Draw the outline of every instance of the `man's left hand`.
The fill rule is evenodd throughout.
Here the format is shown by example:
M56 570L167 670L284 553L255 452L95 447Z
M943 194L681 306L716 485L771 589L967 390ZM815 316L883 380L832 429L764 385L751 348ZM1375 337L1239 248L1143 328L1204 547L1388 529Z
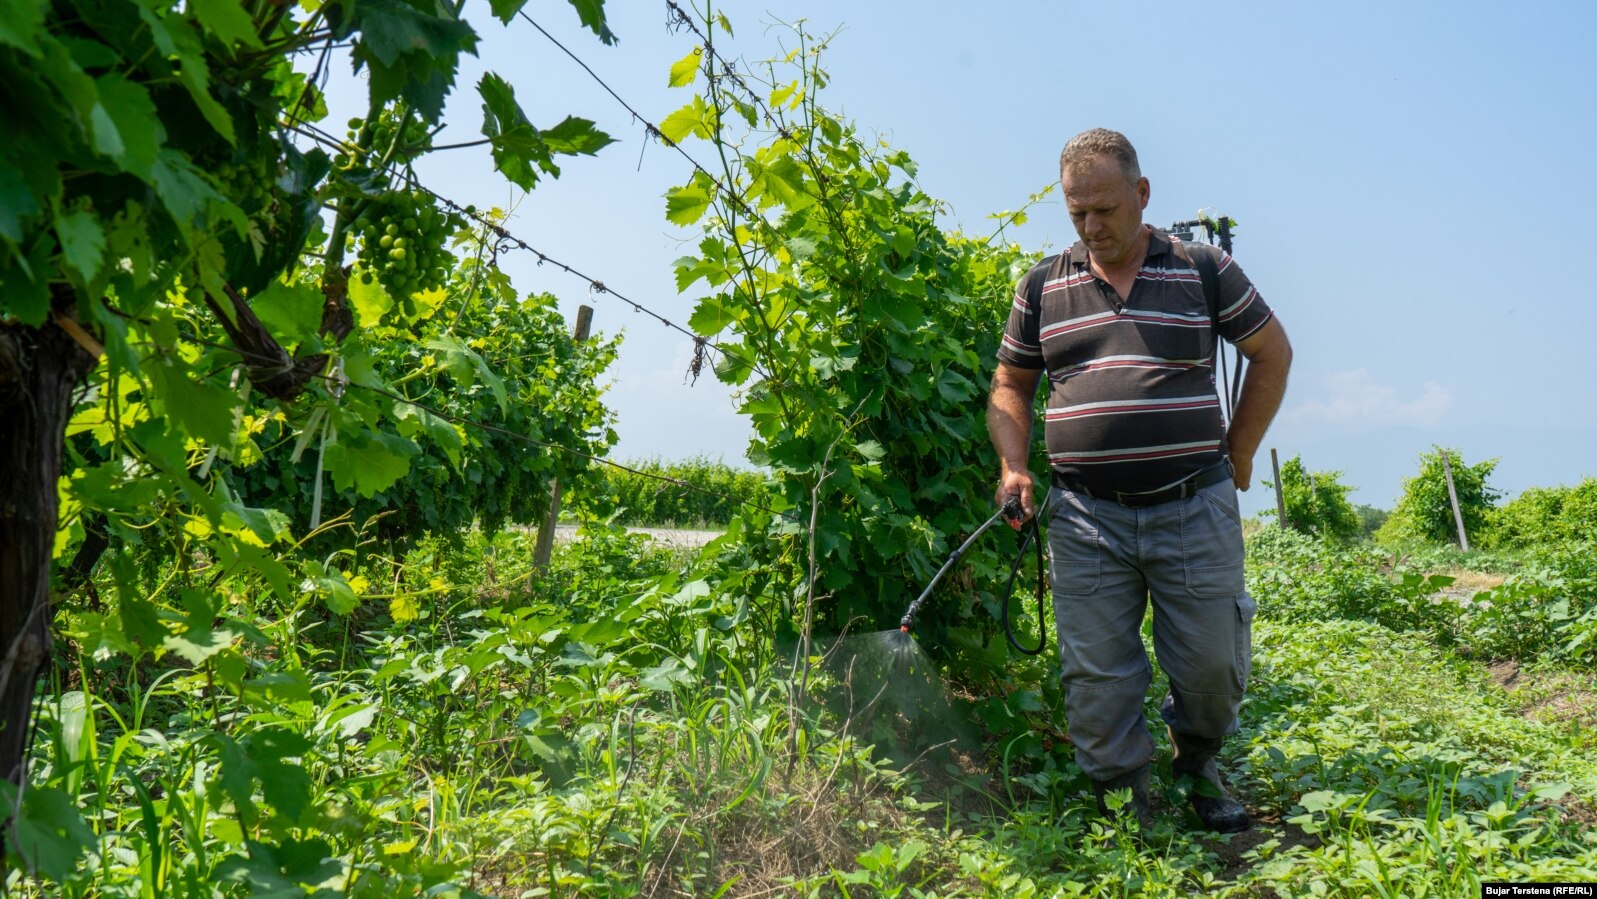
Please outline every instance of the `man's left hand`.
M1249 362L1243 381L1240 400L1227 433L1227 446L1233 465L1234 481L1239 492L1250 487L1254 455L1258 450L1266 430L1278 409L1285 391L1292 355L1290 343L1278 319L1273 317L1253 334L1236 343L1236 347Z
M1232 454L1231 459L1233 470L1233 479L1237 489L1242 492L1249 489L1251 482L1251 473L1253 465L1251 455L1246 456L1239 454Z

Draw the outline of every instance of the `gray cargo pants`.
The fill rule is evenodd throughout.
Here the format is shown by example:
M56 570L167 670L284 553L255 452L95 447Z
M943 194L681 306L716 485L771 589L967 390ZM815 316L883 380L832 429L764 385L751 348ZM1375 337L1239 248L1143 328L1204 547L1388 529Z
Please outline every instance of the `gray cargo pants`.
M1215 738L1237 731L1237 713L1251 670L1251 624L1256 606L1244 587L1242 538L1235 486L1227 479L1183 499L1138 509L1055 487L1049 530L1054 610L1070 734L1079 766L1093 779L1109 779L1149 763L1154 750L1142 709L1151 678L1151 667L1141 639L1141 623L1151 594L1155 654L1171 685L1161 715L1176 732Z

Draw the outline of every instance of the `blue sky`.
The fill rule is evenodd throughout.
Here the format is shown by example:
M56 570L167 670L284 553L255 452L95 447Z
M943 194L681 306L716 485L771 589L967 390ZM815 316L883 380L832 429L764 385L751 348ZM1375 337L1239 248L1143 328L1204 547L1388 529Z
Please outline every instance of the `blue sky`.
M1240 220L1235 255L1280 316L1295 344L1296 360L1287 399L1257 464L1264 471L1270 446L1314 469L1340 469L1358 501L1390 507L1420 453L1435 443L1460 449L1468 462L1501 457L1493 483L1508 493L1597 475L1597 393L1589 382L1597 313L1588 222L1597 217L1597 3L876 3L769 0L725 5L738 34L720 49L755 60L781 54L785 22L803 16L813 32L839 31L823 64L833 78L821 101L914 156L924 190L951 203L950 227L984 228L988 212L1015 207L1053 178L1059 149L1072 134L1097 125L1121 130L1136 144L1153 192L1145 220L1162 225L1209 207ZM454 151L420 169L428 186L463 202L515 206L513 233L677 321L685 321L695 298L675 294L670 265L691 237L664 222L662 193L688 176L687 163L656 143L570 59L524 21L503 28L481 15L484 40L448 108L444 141L470 140L482 123L473 84L484 67L508 78L533 121L550 125L569 113L591 118L619 140L595 158L566 162L561 178L520 197L476 151ZM608 399L619 415L619 458L708 456L740 461L748 432L725 389L707 379L684 385L690 342L604 296L589 300L582 283L524 259L508 263L519 288L558 294L569 318L581 301L596 306L595 329L627 334ZM606 8L620 44L607 48L579 27L568 3L540 0L526 10L646 116L658 121L691 96L667 87L667 67L693 48L691 35L667 33L663 3L611 1ZM1014 235L1030 249L1057 249L1075 239L1057 197ZM1245 514L1274 503L1257 486L1244 499ZM342 78L333 85L334 100L354 94ZM336 122L358 105L334 103Z

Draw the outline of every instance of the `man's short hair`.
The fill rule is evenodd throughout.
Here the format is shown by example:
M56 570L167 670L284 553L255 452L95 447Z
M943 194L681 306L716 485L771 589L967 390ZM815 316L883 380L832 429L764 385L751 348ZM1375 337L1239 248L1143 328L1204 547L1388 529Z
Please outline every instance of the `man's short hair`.
M1060 171L1077 170L1086 165L1094 158L1101 156L1113 158L1119 165L1128 182L1135 183L1141 176L1137 155L1133 146L1122 133L1103 128L1094 128L1083 132L1070 139L1063 148L1060 159Z

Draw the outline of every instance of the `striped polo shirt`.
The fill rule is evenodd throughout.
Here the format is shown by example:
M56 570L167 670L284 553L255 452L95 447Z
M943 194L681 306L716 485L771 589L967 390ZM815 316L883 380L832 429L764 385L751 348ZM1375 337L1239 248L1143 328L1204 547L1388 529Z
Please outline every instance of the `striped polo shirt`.
M1052 255L1033 267L1019 283L997 358L1011 367L1045 370L1050 385L1044 431L1051 467L1058 475L1093 490L1133 492L1156 490L1219 463L1224 457L1224 428L1213 365L1216 347L1201 279L1190 254L1212 254L1218 271L1220 336L1234 343L1254 333L1270 319L1272 311L1230 256L1207 244L1184 243L1152 227L1147 254L1124 305L1112 287L1091 271L1086 247L1078 241L1067 254ZM1042 279L1039 309L1031 301L1035 280Z

